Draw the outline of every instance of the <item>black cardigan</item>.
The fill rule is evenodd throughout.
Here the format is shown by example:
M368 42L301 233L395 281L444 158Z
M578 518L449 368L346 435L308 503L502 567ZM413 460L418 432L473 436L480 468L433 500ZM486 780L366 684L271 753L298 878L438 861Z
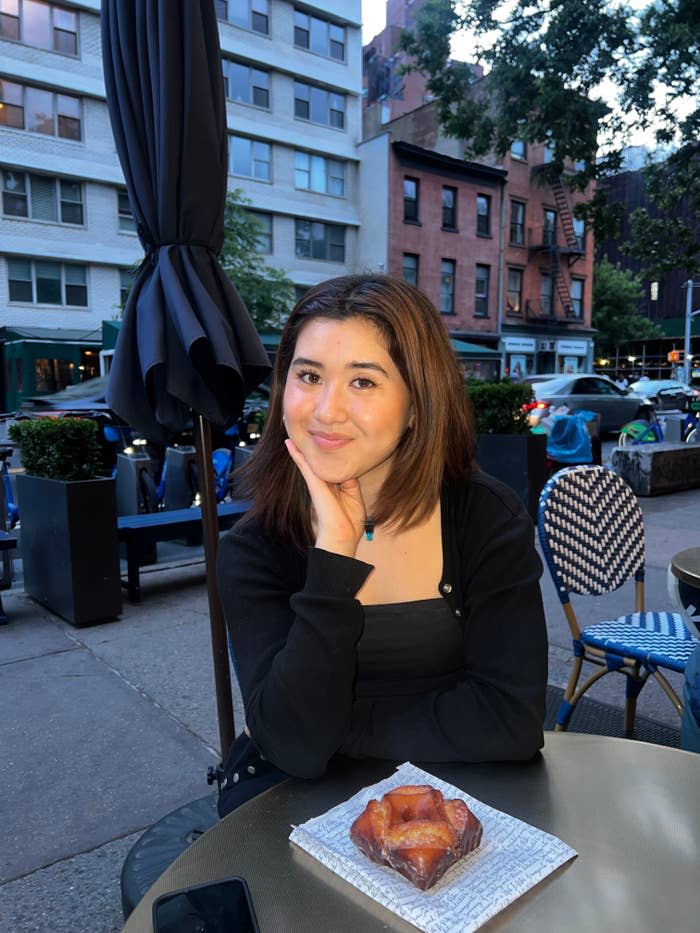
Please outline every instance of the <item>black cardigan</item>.
M440 592L464 628L463 665L459 679L450 688L412 696L355 698L356 646L363 629L363 606L354 598L372 568L364 562L311 547L304 556L284 544L264 536L254 520L243 521L224 536L219 547L218 581L250 733L264 755L282 770L299 777L319 777L334 753L418 761L526 760L541 748L547 677L547 639L539 582L543 566L534 548L534 527L519 498L509 487L478 471L467 483L446 487L441 500L443 563Z

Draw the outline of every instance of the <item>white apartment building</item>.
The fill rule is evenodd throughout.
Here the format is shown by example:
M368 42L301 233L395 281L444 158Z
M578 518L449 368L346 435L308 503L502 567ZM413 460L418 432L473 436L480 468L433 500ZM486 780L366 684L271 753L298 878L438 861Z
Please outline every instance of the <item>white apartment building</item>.
M135 230L110 127L102 72L99 0L0 0L0 342L3 355L1 410L13 410L24 395L50 391L97 371L102 322L119 318L134 266L144 254ZM214 0L219 20L229 135L229 189L240 188L266 228L259 245L270 264L284 269L300 290L330 276L353 270L357 267L358 144L361 137L361 37L360 0L299 3L288 0Z

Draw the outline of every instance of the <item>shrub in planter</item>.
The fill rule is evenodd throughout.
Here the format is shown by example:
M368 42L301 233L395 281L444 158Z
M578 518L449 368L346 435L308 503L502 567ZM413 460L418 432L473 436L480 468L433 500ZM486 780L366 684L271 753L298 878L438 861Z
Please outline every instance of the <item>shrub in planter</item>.
M112 478L95 478L102 459L97 438L98 425L90 419L43 419L21 420L10 427L9 436L20 445L22 461L26 472L17 476L24 584L28 595L75 625L84 625L115 618L121 611L121 593L117 527L115 484Z
M501 480L517 492L525 504L533 520L536 520L539 495L547 479L546 456L546 436L530 434L527 415L522 406L533 399L532 389L529 384L508 382L492 383L470 380L467 386L477 425L477 461L481 469Z
M522 407L533 399L532 387L528 384L505 381L494 383L485 382L480 380L468 380L467 387L475 417L478 434L526 434L529 430L528 417Z
M21 457L26 473L35 476L64 481L88 480L95 477L101 464L101 454L97 438L98 427L95 421L88 419L67 418L63 419L42 418L19 421L9 427L9 437L21 447Z

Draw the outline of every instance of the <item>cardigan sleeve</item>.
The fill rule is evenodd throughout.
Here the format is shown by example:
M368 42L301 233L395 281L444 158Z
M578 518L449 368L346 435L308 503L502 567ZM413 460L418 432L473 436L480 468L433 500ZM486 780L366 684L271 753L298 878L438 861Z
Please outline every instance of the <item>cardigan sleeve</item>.
M236 527L221 540L217 562L218 584L245 709L248 731L264 755L278 767L297 777L316 777L324 772L329 758L335 753L349 732L353 703L353 684L356 673L356 645L363 627L362 608L354 597L373 567L367 563L311 547L305 572L303 566L296 581L292 579L290 556L248 524L239 531Z
M357 700L354 712L355 727L341 750L349 755L386 757L399 760L450 761L524 760L533 756L542 745L547 677L547 637L539 580L543 568L534 546L534 529L529 516L509 492L503 497L489 488L480 490L473 498L479 499L461 516L465 526L457 531L461 543L461 618L464 628L462 669L456 685L413 697L389 697Z

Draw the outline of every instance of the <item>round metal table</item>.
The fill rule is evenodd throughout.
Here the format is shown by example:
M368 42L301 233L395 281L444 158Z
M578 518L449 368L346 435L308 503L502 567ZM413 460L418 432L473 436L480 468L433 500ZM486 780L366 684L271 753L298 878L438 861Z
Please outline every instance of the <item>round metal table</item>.
M598 933L602 930L621 929L641 933L697 929L700 908L696 879L700 860L700 755L631 740L572 733L547 733L543 754L527 764L422 764L425 769L483 801L555 835L578 851L579 857L567 863L494 918L482 930L525 933ZM364 787L389 775L396 765L384 760L334 762L320 781L287 780L230 814L190 846L148 891L125 925L125 933L150 933L152 902L159 894L232 875L242 875L248 882L262 933L344 933L415 932L415 928L366 897L288 841L291 826L319 815Z
M679 552L672 557L669 565L667 577L667 587L670 599L678 611L682 612L689 628L696 637L700 638L700 547L693 547Z

